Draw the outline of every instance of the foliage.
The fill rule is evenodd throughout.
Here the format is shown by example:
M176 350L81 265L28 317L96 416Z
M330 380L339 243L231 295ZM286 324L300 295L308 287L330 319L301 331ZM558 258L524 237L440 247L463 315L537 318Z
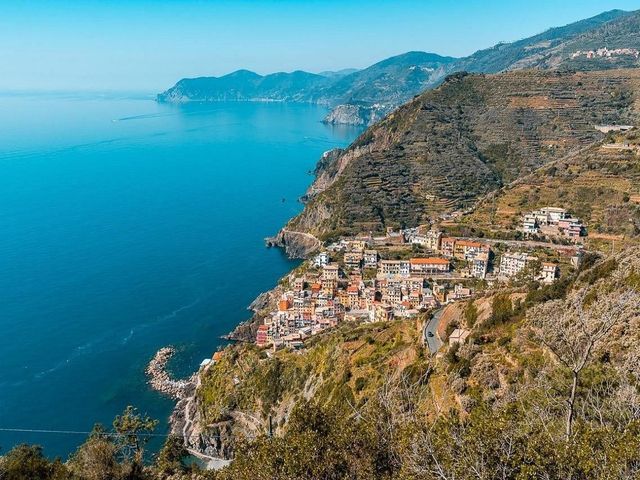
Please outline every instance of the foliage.
M510 319L514 312L511 298L509 294L504 293L500 294L494 295L492 302L492 315L488 321L489 325L494 325L499 323L503 323Z
M465 307L464 313L464 317L466 324L468 328L472 328L477 321L478 317L478 309L473 300L469 300Z
M5 456L0 458L0 479L5 480L63 480L69 478L67 469L62 464L59 460L49 461L45 458L42 452L42 448L38 446L32 446L23 444L15 447Z

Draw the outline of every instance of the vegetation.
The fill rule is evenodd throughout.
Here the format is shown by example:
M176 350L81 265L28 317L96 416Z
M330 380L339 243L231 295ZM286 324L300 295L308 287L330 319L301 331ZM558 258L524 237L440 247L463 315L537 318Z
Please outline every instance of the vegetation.
M324 239L343 234L382 231L388 226L416 225L437 219L441 214L470 207L481 198L486 198L484 207L462 224L468 231L498 237L500 232L510 232L509 238L517 236L512 224L523 211L560 202L586 221L600 224L598 229L604 233L617 233L617 229L633 230L627 219L629 214L636 215L634 202L623 200L637 193L635 154L613 150L593 151L585 163L581 155L562 159L600 139L600 133L593 128L593 124L632 123L635 116L634 104L637 70L618 71L613 79L599 72L588 73L536 71L517 71L493 75L456 74L448 77L440 87L422 94L369 129L349 148L335 156L326 170L334 173L330 181L323 177L322 192L309 198L305 210L287 226L292 230L310 232ZM622 93L621 97L610 94L613 88ZM603 155L614 161L599 162ZM497 198L486 194L500 191ZM550 163L548 170L536 170ZM539 184L542 175L550 179ZM526 176L535 171L537 176Z
M154 430L155 422L130 407L116 419L110 432L98 426L68 462L46 460L38 447L20 445L0 459L0 479L87 480L292 479L514 479L538 478L591 479L636 479L640 473L640 298L637 273L640 269L640 247L603 260L589 259L586 267L555 287L531 284L526 292L497 292L468 302L459 312L458 322L472 329L471 342L447 349L441 357L429 357L419 342L420 324L410 320L368 325L345 324L333 332L313 338L305 352L280 351L268 359L254 347L243 345L228 347L220 361L205 375L199 403L209 422L224 415L241 426L239 413L254 415L261 421L271 414L277 429L271 437L266 428L236 439L232 465L217 472L204 472L183 462L186 452L179 438L169 437L163 449L148 465L143 463L146 434Z

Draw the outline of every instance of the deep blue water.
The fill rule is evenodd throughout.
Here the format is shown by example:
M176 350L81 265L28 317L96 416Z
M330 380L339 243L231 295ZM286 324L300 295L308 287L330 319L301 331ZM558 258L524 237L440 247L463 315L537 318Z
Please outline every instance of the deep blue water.
M0 428L90 430L95 421L107 424L130 403L162 421L159 431L164 431L172 403L146 387L143 369L158 347L170 344L181 348L172 368L180 375L189 373L222 342L217 338L248 317L247 306L259 292L269 288L294 265L278 250L264 248L263 237L273 233L302 207L296 200L311 180L308 173L324 150L349 143L358 132L321 125L324 109L309 105L238 103L176 106L159 104L144 96L44 95L0 95ZM81 435L0 433L2 452L21 442L42 444L47 454L67 456L85 438Z

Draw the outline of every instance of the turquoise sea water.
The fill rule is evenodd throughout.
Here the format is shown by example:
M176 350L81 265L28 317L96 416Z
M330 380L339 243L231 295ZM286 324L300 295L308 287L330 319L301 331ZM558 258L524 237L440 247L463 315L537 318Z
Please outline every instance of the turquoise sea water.
M95 422L107 423L129 403L162 420L159 431L166 431L166 420L173 404L146 387L143 369L158 347L170 344L181 348L172 368L181 376L189 373L222 342L217 338L248 317L247 304L295 265L278 250L264 248L263 237L273 233L302 207L296 201L311 180L308 174L323 151L350 143L358 131L327 127L319 122L326 111L316 106L268 103L228 103L177 106L156 104L150 97L130 95L0 95L0 428L89 431ZM47 454L67 456L85 438L81 435L0 432L2 452L21 442L42 444Z

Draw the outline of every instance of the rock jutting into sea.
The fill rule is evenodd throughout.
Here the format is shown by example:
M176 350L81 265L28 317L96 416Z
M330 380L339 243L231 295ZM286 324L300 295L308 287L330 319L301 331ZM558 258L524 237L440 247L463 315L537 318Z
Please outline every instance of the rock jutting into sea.
M386 113L390 109L375 105L342 104L337 106L323 119L323 123L337 125L369 126L382 118Z
M311 234L304 232L291 231L284 228L275 236L266 238L265 242L268 247L278 247L283 248L288 256L293 259L307 258L321 247L322 242Z
M149 363L145 371L149 379L148 384L155 390L170 397L175 400L179 400L190 396L195 390L197 373L193 374L190 378L186 379L178 380L173 379L166 370L167 364L176 352L173 347L163 347L157 352Z

